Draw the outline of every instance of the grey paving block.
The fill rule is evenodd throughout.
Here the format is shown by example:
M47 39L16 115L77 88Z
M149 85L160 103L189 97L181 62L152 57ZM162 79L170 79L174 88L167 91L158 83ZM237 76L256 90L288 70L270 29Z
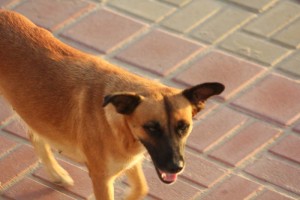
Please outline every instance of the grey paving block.
M235 3L237 3L236 4L244 6L252 10L257 12L261 12L266 10L272 6L273 4L277 2L277 0L227 0Z
M300 46L300 19L298 19L298 20L294 22L280 32L278 34L274 35L273 39L275 39L275 40L288 45L294 48L299 48Z
M199 24L204 21L209 17L216 13L220 8L220 4L216 3L215 1L209 0L197 0L187 5L169 17L162 21L162 25L170 29L180 32L186 32L188 31Z
M132 14L137 15L135 16L141 17L150 21L158 21L171 12L175 9L171 6L167 6L169 5L156 1L148 0L112 0L108 1L109 5L125 11Z
M264 14L259 17L251 23L245 27L245 30L262 36L266 36L266 37L270 36L277 31L281 29L286 25L293 21L295 19L300 16L300 4L298 4L286 1L283 1L283 2L274 7Z
M204 41L208 43L214 43L222 39L228 35L228 34L241 26L251 19L251 18L255 16L254 14L244 10L240 9L229 8L231 9L227 9L219 14L216 15L209 20L198 27L193 31L192 36L199 40Z
M177 6L181 6L191 1L192 0L164 0L162 1L167 2Z
M289 50L284 48L280 46L264 40L260 39L257 38L247 34L239 32L237 32L230 36L225 40L221 43L221 47L237 54L245 56L254 60L256 60L263 63L267 65L272 65L281 60L289 51Z
M300 77L300 51L297 52L297 53L286 59L278 66L280 66L279 68L283 70L294 74Z

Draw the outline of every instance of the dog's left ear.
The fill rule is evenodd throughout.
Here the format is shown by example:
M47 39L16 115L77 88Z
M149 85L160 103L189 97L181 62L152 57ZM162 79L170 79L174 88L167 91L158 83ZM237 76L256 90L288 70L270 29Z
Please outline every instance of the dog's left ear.
M194 86L190 88L186 89L182 92L183 96L187 98L194 107L195 105L195 110L193 111L193 115L200 110L200 107L209 97L220 94L221 93L224 91L225 87L223 84L215 82L211 82L213 83L205 83Z
M103 105L102 106L104 107L110 103L112 103L116 109L117 112L121 114L130 115L135 109L142 101L143 97L140 95L133 93L113 93L115 94L108 95L104 97Z

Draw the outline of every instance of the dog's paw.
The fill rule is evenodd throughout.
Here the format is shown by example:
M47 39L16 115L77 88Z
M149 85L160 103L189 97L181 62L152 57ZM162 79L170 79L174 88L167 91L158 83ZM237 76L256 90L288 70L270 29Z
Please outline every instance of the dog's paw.
M58 170L54 171L53 170L50 174L52 178L53 183L57 184L57 185L65 187L72 186L74 185L74 181L73 180L70 176L68 172L61 168Z
M74 182L72 178L68 175L63 175L65 176L62 176L58 179L53 180L53 182L57 185L65 187L73 186L74 184Z

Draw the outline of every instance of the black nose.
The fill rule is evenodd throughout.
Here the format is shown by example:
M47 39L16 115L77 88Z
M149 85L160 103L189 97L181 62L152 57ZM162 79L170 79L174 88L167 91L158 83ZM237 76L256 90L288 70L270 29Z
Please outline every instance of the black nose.
M183 170L184 166L184 161L182 160L177 160L179 161L172 162L168 164L168 172L173 173L178 173Z

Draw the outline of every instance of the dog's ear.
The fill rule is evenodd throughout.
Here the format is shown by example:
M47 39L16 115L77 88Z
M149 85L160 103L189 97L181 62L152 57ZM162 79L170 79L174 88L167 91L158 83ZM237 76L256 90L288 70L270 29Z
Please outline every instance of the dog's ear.
M142 101L143 97L140 95L133 93L113 93L115 94L108 95L104 97L103 105L102 106L104 107L110 103L112 103L116 109L117 112L121 114L130 115L135 109Z
M223 92L225 88L225 87L223 84L215 82L211 82L213 83L205 83L194 86L190 88L186 89L182 92L183 96L187 98L194 107L193 115L198 112L205 101L210 97L214 95L217 95Z

